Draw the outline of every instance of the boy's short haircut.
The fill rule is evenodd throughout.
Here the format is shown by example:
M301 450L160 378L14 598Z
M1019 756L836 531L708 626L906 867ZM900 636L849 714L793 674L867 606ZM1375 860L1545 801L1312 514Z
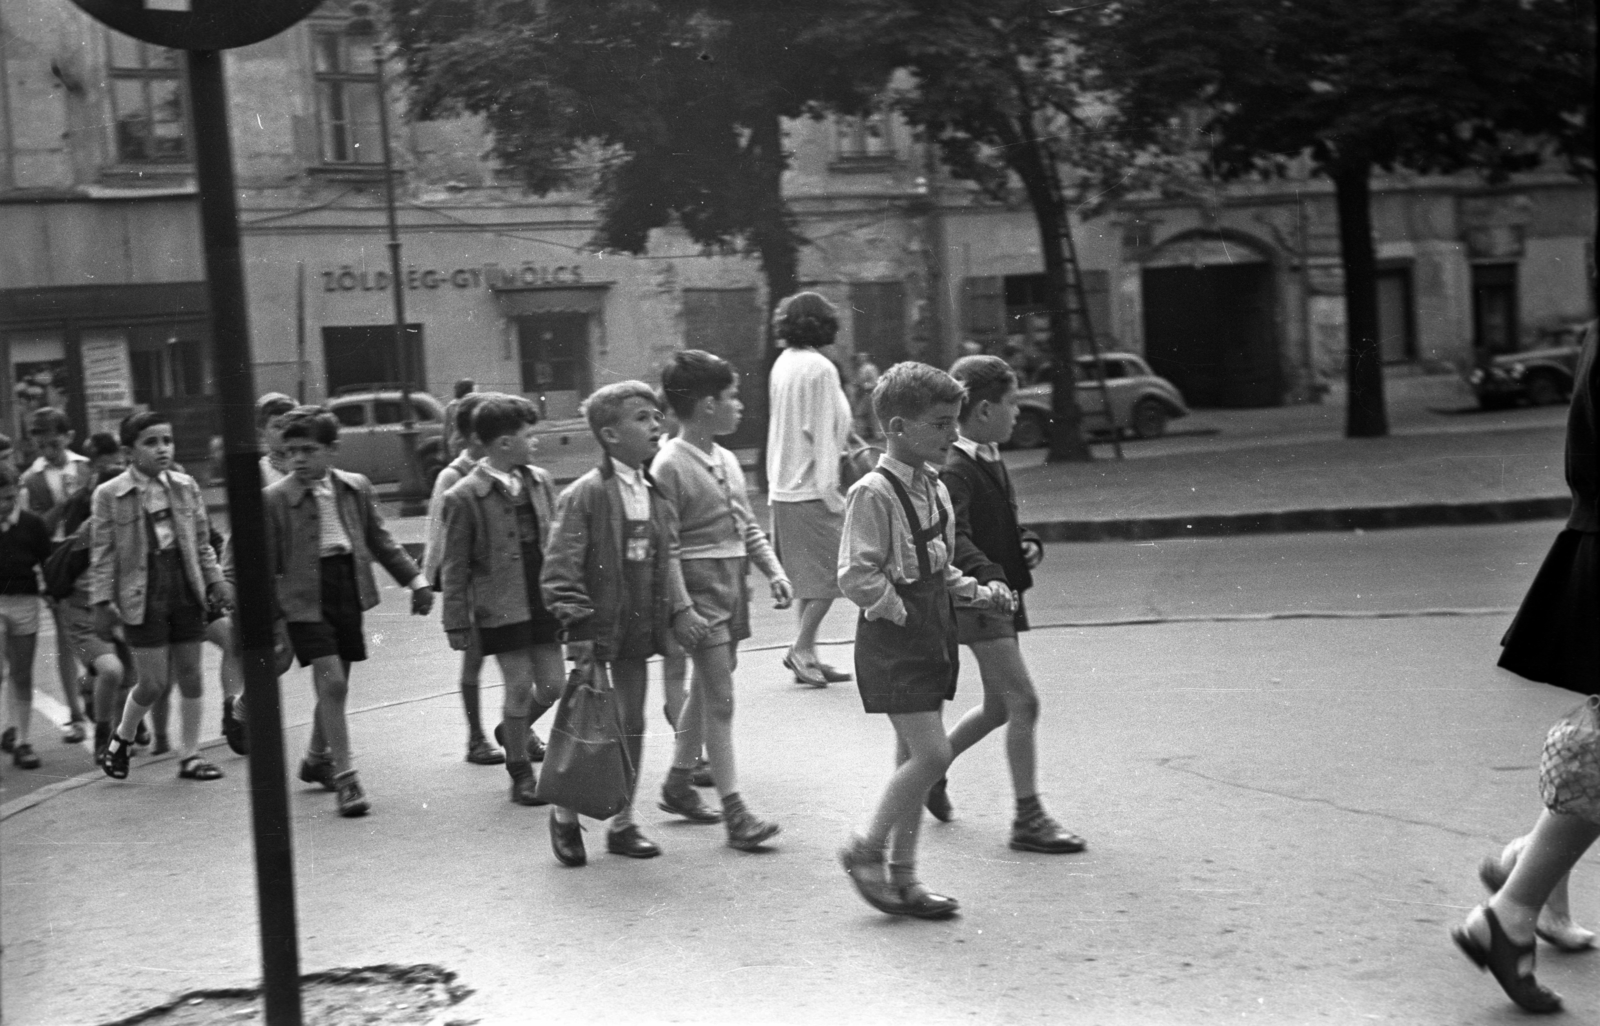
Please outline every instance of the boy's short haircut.
M66 413L57 408L46 406L34 410L29 417L29 428L30 434L44 433L65 434L73 431L71 422Z
M453 428L461 437L467 437L473 434L473 415L477 407L490 393L473 392L457 398Z
M119 442L124 447L130 448L135 445L142 432L152 426L165 424L170 425L172 421L167 414L154 410L133 414L123 419L119 426Z
M118 437L108 432L96 432L90 436L85 445L86 455L92 459L100 457L119 455L120 447Z
M475 381L470 378L461 378L456 381L453 388L453 395L455 399L461 399L477 390Z
M7 463L0 463L0 489L18 486L20 475L14 467Z
M946 372L927 364L914 361L904 361L893 366L881 376L872 393L873 409L880 423L886 425L894 417L913 419L921 416L933 405L939 403L960 403L966 394L962 385Z
M719 356L704 351L691 349L678 352L662 371L662 391L667 403L680 420L689 420L702 399L718 396L735 382L736 372L731 363Z
M471 418L471 433L475 435L481 444L486 446L498 438L515 433L525 425L537 424L538 418L537 409L532 402L520 396L501 393L480 393Z
M295 438L309 439L325 446L332 445L337 441L339 433L339 422L333 413L324 406L302 405L294 408L285 415L280 435L285 442Z
M299 405L295 399L283 393L277 392L270 392L260 396L256 403L256 423L258 431L264 429L272 418L284 415L295 409Z
M609 384L596 390L583 402L580 411L587 420L593 434L605 445L600 433L603 428L615 426L621 420L623 407L628 399L635 398L644 399L659 409L659 400L655 391L642 381L626 380Z
M959 358L951 367L948 374L967 389L962 402L959 418L963 423L967 420L978 403L984 401L996 403L1018 387L1018 380L1014 370L1005 360L993 355L970 355Z

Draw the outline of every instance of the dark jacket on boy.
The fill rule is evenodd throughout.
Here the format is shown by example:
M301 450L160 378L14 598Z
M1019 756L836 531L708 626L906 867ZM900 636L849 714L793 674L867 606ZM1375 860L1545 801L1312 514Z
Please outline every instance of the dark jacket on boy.
M1023 549L1023 538L1039 539L1019 526L1015 493L1003 462L979 461L954 444L950 449L940 476L951 496L957 519L956 545L952 560L964 573L983 583L1000 580L1014 591L1021 592L1030 588L1033 582Z
M54 547L50 530L43 518L31 512L18 508L13 513L13 523L0 523L0 594L17 595L34 595L39 593L37 569L49 558Z
M517 502L483 465L478 465L444 494L441 514L444 536L439 574L443 597L442 625L445 631L508 626L532 619L517 517ZM548 548L555 514L556 495L551 475L537 467L515 468L528 492L538 524L540 549Z
M263 490L269 567L274 580L278 615L291 622L314 623L322 620L321 536L319 503L309 487L292 474ZM370 565L375 558L401 586L409 585L418 575L417 565L384 528L370 481L362 475L329 468L328 474L343 526L349 539L362 611L371 609L381 601Z
M619 621L625 606L624 549L624 502L611 458L607 454L600 466L586 473L560 494L541 579L545 604L566 626L570 641L594 641L596 660L609 661L615 657ZM658 542L654 554L653 583L657 653L677 613L692 606L683 581L678 547L676 514L671 504L659 492L646 471L644 479L649 489L652 521Z

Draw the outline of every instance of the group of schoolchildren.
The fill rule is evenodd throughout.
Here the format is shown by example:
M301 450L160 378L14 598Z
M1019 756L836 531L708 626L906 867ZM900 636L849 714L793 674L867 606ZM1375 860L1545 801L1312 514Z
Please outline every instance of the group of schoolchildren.
M751 562L766 576L777 608L790 605L793 589L753 512L738 459L714 440L737 429L742 414L736 370L714 354L687 349L665 367L659 391L638 380L604 385L585 400L583 413L604 451L601 463L561 492L535 463L537 408L520 396L469 390L448 409L462 452L437 479L427 544L420 569L385 529L368 479L336 468L339 423L329 411L270 394L258 404L269 567L284 643L313 675L316 717L299 777L336 793L340 815L363 816L372 806L353 766L345 707L352 664L367 658L361 614L378 603L372 561L412 592L412 613L426 616L440 591L447 642L462 654L461 693L468 726L468 762L505 765L513 803L542 806L533 766L544 750L532 724L562 698L567 661L615 694L627 756L639 766L646 723L647 660L664 655L675 748L658 806L695 823L723 823L731 848L758 851L780 830L748 809L739 791L731 729L738 644L750 635L748 571ZM921 363L899 363L880 376L871 396L888 451L849 492L838 560L840 588L861 610L856 633L856 677L865 710L889 715L897 736L897 766L864 831L839 856L860 897L884 913L942 919L960 906L917 880L916 853L922 810L952 818L945 772L953 757L1004 724L1017 803L1010 845L1017 850L1070 854L1086 845L1044 813L1037 793L1033 734L1039 704L1016 641L1028 624L1021 600L1043 548L1018 526L1014 494L996 450L1016 421L1016 377L1003 360L973 355L946 372ZM125 778L143 719L173 682L182 696L181 778L213 780L222 772L198 754L199 644L232 603L226 543L217 548L195 481L174 469L171 426L160 414L144 412L123 423L119 451L130 466L104 468L84 527L91 551L82 596L91 646L100 765L111 777ZM32 649L21 601L48 551L53 521L17 508L15 480L0 466L0 624L6 628L14 697L26 692ZM982 673L985 699L946 733L941 708L954 694L958 643L972 647ZM608 853L653 858L662 850L640 831L630 795L605 832ZM566 866L586 863L577 812L555 806L548 821L553 853ZM489 742L480 711L479 669L492 654L505 678L501 715ZM242 724L245 703L236 686L225 695L226 723ZM30 752L25 725L10 743L19 767ZM121 674L137 681L113 714ZM703 802L695 786L714 786L721 808ZM662 442L667 412L678 422L677 435Z

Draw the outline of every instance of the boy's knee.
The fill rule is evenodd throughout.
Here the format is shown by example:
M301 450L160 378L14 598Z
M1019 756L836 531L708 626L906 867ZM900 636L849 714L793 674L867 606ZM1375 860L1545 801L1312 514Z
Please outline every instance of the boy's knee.
M1027 724L1032 724L1036 722L1040 713L1040 703L1038 697L1032 693L1009 696L1006 701L1006 707L1010 718L1018 723Z

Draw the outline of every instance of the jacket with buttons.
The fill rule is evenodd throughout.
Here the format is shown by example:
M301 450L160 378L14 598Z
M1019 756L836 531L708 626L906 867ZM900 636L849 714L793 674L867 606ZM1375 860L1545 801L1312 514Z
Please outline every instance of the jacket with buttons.
M599 466L579 478L560 494L540 581L546 607L564 623L570 640L595 642L595 659L605 661L614 657L624 600L624 503L609 454ZM681 573L676 512L645 473L657 541L653 571L655 622L658 652L676 614L691 605Z
M263 490L269 572L275 584L274 594L278 616L292 622L308 623L322 621L320 506L310 487L292 474ZM375 607L380 599L370 564L376 559L401 586L409 585L419 574L415 562L389 534L378 511L372 484L362 475L330 468L328 474L343 527L350 543L362 611Z
M137 480L131 468L97 487L93 495L91 519L91 557L89 571L89 603L112 602L124 623L137 626L144 622L148 581L148 527ZM185 571L198 602L205 603L209 585L225 580L212 544L209 518L199 487L191 476L168 469L168 489L175 538L182 555Z
M478 465L442 495L441 517L444 529L438 573L443 597L442 623L445 631L506 626L532 620L515 500L484 466ZM524 488L528 489L538 524L540 549L547 547L555 514L556 495L551 476L539 467L518 468Z

